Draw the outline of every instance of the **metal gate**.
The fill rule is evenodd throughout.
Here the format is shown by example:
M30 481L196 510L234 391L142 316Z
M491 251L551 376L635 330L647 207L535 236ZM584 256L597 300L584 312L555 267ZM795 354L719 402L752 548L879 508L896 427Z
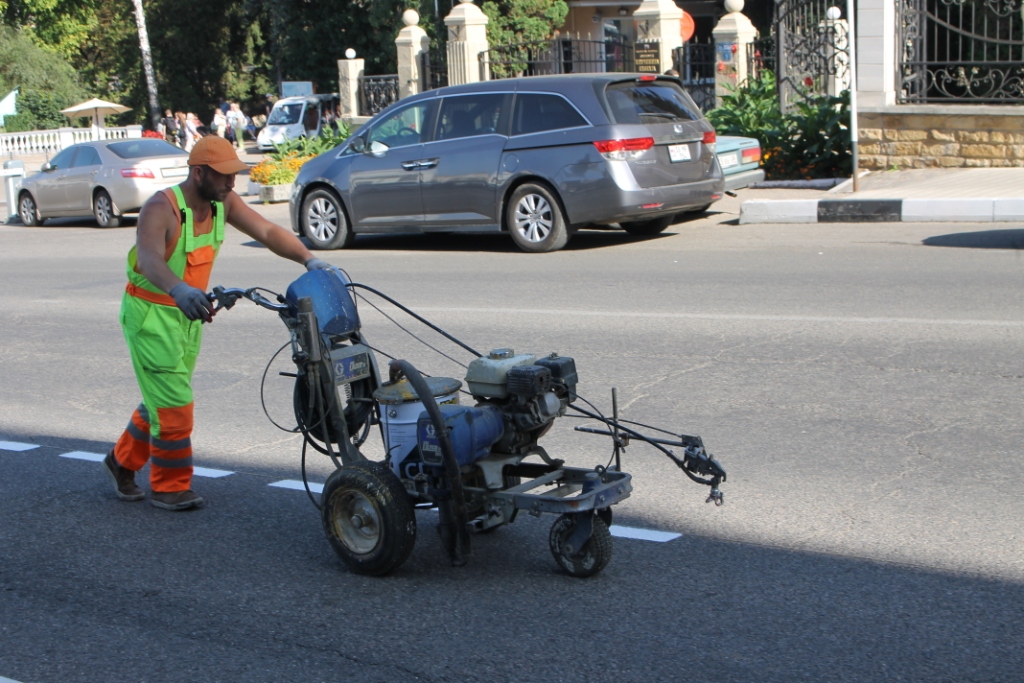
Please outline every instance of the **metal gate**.
M497 46L480 53L481 73L485 79L497 79L524 76L552 74L610 72L630 72L634 70L634 44L622 40L612 39L597 41L572 38L561 38L551 41L539 41Z
M677 71L684 87L704 114L716 107L715 86L716 53L713 39L706 43L688 42L673 51L673 57L674 67Z
M420 81L421 92L447 86L448 82L447 53L444 45L422 52L420 56Z
M898 100L902 103L947 102L952 101L1014 104L1024 101L1024 11L1021 0L896 0L899 38Z
M835 94L849 87L850 74L849 63L849 38L845 14L845 3L840 0L779 0L775 6L776 72L777 85L782 109L787 112L799 99L811 99L828 94Z

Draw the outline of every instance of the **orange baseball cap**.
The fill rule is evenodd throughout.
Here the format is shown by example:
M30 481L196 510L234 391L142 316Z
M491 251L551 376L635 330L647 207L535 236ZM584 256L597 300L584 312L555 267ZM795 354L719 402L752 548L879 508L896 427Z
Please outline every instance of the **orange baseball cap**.
M235 174L248 169L247 165L239 159L233 145L227 139L214 135L208 135L196 142L189 156L188 166L208 166L223 174Z

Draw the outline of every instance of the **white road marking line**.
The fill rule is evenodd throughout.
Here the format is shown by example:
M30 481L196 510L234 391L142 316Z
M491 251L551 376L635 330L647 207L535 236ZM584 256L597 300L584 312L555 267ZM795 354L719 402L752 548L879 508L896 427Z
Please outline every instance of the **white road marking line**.
M653 530L612 525L610 528L611 536L616 537L657 542L667 542L683 536L679 533L659 531Z
M16 442L4 441L0 441L0 450L16 451L20 452L39 448L38 445ZM4 680L0 679L0 683Z
M612 525L610 529L611 535L615 537L665 543L683 536L679 533ZM74 451L59 455L62 457L100 462L105 458L105 454L94 453L79 451ZM235 473L230 471L199 467L193 467L193 474L197 476L215 478L227 476ZM268 486L294 490L305 491L305 486L301 480L282 480L268 484ZM316 493L322 493L324 485L319 483L309 482L309 489ZM6 447L11 442L0 442L0 447L9 450L18 450ZM36 447L26 444L13 444L22 446ZM0 678L0 683L5 683L5 679ZM28 450L27 447L19 450Z
M101 462L106 458L106 454L95 453L79 451L73 451L59 455L60 457L84 460L97 462Z
M0 676L0 683L19 683L18 681Z
M268 484L268 486L296 490L305 491L305 486L301 480L283 480ZM321 494L325 485L313 482L309 482L309 489L314 492Z
M193 469L193 475L208 478L218 478L228 476L234 474L234 472L230 471L194 466Z
M106 454L93 453L80 451L74 451L68 453L60 454L60 457L90 461L101 462L106 458ZM193 467L193 474L197 476L211 478L218 478L234 474L234 472L230 471L200 467Z
M591 311L548 309L519 309L501 308L501 314L544 315L563 317L607 317L611 315L622 318L728 321L780 322L875 324L897 324L939 326L943 325L956 326L1005 327L1015 328L1024 327L1024 321L1014 320L968 319L945 319L898 317L821 316L749 314L684 313L628 311ZM496 309L441 307L415 307L416 312L475 313L493 314Z
M657 542L668 542L676 539L683 535L679 533L659 531L653 530L612 525L609 530L612 536L616 537ZM429 512L437 513L437 508L429 508Z

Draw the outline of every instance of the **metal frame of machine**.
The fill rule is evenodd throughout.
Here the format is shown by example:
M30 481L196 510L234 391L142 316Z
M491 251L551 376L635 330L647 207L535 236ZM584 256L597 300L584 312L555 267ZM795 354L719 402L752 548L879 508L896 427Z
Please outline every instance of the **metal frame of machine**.
M371 575L389 575L408 558L416 539L416 508L438 508L441 540L454 565L464 565L471 554L470 531L484 532L513 522L521 509L536 517L547 512L559 515L551 529L549 545L557 564L570 575L584 577L599 573L611 559L611 508L632 493L631 476L621 470L621 451L632 439L645 441L671 458L690 479L712 488L707 500L722 505L720 486L727 474L705 450L701 439L619 419L614 389L612 418L577 407L575 362L569 357L516 354L510 349L496 349L485 356L379 291L351 281L341 270L312 270L293 282L276 303L261 294L262 288L238 289L215 288L211 298L222 308L231 308L240 297L277 312L290 332L296 382L293 402L298 428L304 436L302 455L303 481L307 446L329 456L338 468L326 481L319 501L306 489L320 511L324 530L334 550L354 572ZM393 360L383 381L372 349L363 337L352 289L375 293L477 357L468 366L465 383L476 404L467 407L458 402L459 379L425 377L406 360ZM551 457L537 442L569 408L604 425L602 429L580 427L576 430L609 436L613 442L613 462L591 468L570 467ZM360 450L373 425L379 425L387 454L384 462L369 461ZM641 427L672 435L672 439L647 436ZM665 446L683 448L682 459Z

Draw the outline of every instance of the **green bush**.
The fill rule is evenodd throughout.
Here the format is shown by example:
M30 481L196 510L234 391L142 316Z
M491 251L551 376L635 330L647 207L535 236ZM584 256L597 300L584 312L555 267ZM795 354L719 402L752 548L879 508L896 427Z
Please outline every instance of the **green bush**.
M4 125L7 132L16 132L54 129L70 125L69 119L64 116L60 110L74 104L67 101L66 97L48 92L27 89L19 92L16 102L18 114L5 117Z
M347 123L339 119L335 122L337 126L337 131L329 127L323 128L318 136L311 138L303 136L274 145L275 151L267 155L275 161L282 161L290 157L315 157L336 147L344 142L350 136L351 128Z
M779 110L775 79L771 72L764 72L761 77L723 97L723 105L709 112L708 117L720 135L737 135L753 137L759 140L762 150L762 164L768 180L845 177L851 174L849 91L845 91L838 97L822 96L798 102L791 113L783 115Z

